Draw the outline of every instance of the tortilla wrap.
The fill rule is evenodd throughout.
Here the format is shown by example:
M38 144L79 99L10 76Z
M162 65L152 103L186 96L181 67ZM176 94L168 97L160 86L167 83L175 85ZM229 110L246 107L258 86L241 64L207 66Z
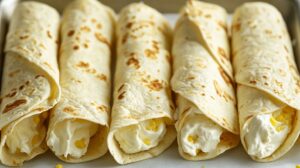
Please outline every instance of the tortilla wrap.
M96 0L76 0L67 6L63 14L61 29L62 40L59 59L61 74L60 83L62 90L62 98L51 112L50 121L47 137L47 144L57 157L66 162L77 163L96 159L104 155L107 151L107 147L106 140L108 132L110 109L110 101L111 73L110 69L111 47L113 39L115 16L114 12L109 8L103 5Z
M200 160L211 159L236 146L239 144L239 133L237 115L235 94L232 80L232 76L230 60L230 52L226 28L222 25L226 23L227 15L226 11L221 7L216 5L192 0L194 1L188 1L181 11L180 17L176 25L172 53L174 59L173 66L174 73L171 82L172 88L176 95L177 110L179 117L176 125L177 133L178 149L181 156L188 160ZM222 60L226 60L226 63L221 64ZM218 55L218 50L223 52Z
M291 42L285 23L279 11L274 7L266 3L257 2L255 3L246 3L236 9L234 13L232 26L233 40L233 46L235 79L238 84L237 89L238 106L241 135L241 140L245 149L252 159L261 162L266 162L273 161L281 157L290 150L297 139L300 131L299 111L300 107L300 80L294 59Z
M171 70L170 63L170 55L169 51L171 39L170 39L172 31L167 22L160 13L142 3L135 3L127 6L121 11L117 25L117 58L114 88L114 101L113 105L111 127L107 141L109 150L116 161L120 164L124 164L138 161L154 157L160 154L170 146L176 137L176 132L174 127L173 112L174 107L172 103L169 82Z
M15 10L10 21L9 30L6 41L5 52L4 72L3 72L1 93L2 97L0 112L0 125L1 133L0 156L1 162L6 165L13 166L21 165L24 161L29 160L38 155L45 152L47 148L45 141L47 126L47 120L48 110L54 106L58 101L60 97L59 74L57 63L57 48L58 38L59 16L58 12L53 8L41 3L33 2L23 2L18 5Z

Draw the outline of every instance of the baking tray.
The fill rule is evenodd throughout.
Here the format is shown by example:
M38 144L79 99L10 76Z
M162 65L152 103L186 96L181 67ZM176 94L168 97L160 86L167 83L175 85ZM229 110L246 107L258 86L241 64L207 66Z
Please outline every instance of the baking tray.
M293 148L285 156L278 160L270 163L259 163L252 161L248 155L246 154L241 145L234 149L228 151L216 158L204 161L188 161L181 158L178 153L176 142L167 150L158 157L122 166L118 165L108 153L102 158L89 162L78 164L68 164L61 161L54 156L50 151L31 160L25 163L23 167L52 168L58 163L63 164L65 168L73 167L73 168L96 167L115 167L134 168L141 167L145 168L168 167L176 168L183 167L187 168L191 167L204 168L213 168L217 167L228 168L246 168L250 167L265 168L292 168L299 164L300 164L300 140L298 140ZM287 24L288 28L293 44L296 62L299 70L300 64L300 4L299 0L261 0L271 4L278 8L282 14ZM15 7L21 0L0 0L0 63L2 68L3 58L3 50L5 39L10 17ZM155 8L165 15L165 16L173 26L177 18L177 13L181 7L185 4L185 0L143 0L144 3ZM253 0L206 0L206 1L220 5L226 8L229 13L233 12L235 8L245 2L253 2ZM101 2L113 8L117 12L126 5L133 2L140 2L137 0L101 0ZM34 0L48 4L61 12L64 8L71 0ZM1 164L0 167L4 167Z

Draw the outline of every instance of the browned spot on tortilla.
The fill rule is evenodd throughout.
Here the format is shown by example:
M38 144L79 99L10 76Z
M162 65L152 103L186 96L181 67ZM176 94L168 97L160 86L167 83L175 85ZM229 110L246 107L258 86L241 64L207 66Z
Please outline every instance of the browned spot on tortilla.
M80 48L78 47L80 46L77 45L73 46L74 51L75 50L78 50Z
M19 74L20 70L16 70L11 72L7 75L10 77L14 77L18 72Z
M268 83L265 82L264 85L268 86Z
M220 47L218 47L218 53L223 57L226 59L229 59L227 55L226 54L224 49Z
M288 48L285 44L284 47L284 48L287 53L289 53Z
M118 97L119 100L124 98L125 91L121 93Z
M265 32L266 34L271 35L272 34L272 30L266 29Z
M45 111L45 108L40 107L40 108L33 109L32 111Z
M79 80L74 78L71 78L71 80L76 82L77 83L83 83Z
M52 38L52 36L50 31L48 29L47 34L47 35L51 40Z
M89 47L87 43L85 43L83 44L84 48L88 48Z
M185 109L182 113L184 113L188 111L188 109L189 111L191 107L189 107Z
M21 100L17 100L12 103L11 103L7 105L6 106L3 111L3 113L9 112L10 111L20 106L21 105L26 103L28 101L24 99L19 99Z
M240 31L241 27L241 23L237 23L232 26L233 30L238 31Z
M226 24L224 22L220 21L218 21L218 25L224 29L226 32L227 29Z
M219 96L222 96L222 90L219 85L217 81L215 80L213 81L216 92Z
M101 105L96 108L101 111L108 112L108 107L104 105Z
M205 14L204 17L209 18L211 18L211 14Z
M122 42L121 40L122 44L126 43L126 42L128 38L128 34L126 33L122 38Z
M223 92L223 96L227 103L228 100L234 101L234 99L231 95L226 92Z
M131 57L131 59L130 57L126 63L128 66L132 66L131 65L137 69L141 68L140 67L140 65L138 59L137 59L133 57Z
M67 35L70 37L74 35L75 31L74 30L70 30Z
M63 110L63 112L67 112L71 113L75 111L76 110L71 107L65 107Z
M133 24L134 23L130 22L126 24L126 28L131 28Z
M218 67L220 73L222 77L227 84L231 84L231 80L227 75L224 70L220 67Z
M43 62L43 64L44 64L51 69L53 69L51 65L47 62Z
M101 80L106 81L107 81L107 76L103 74L97 74L96 77Z
M19 88L20 91L23 90L25 86L23 85L22 84Z
M6 97L13 97L18 93L15 91L11 91L13 92L7 94L7 95L4 96Z
M156 56L156 52L151 50L152 49L146 49L144 52L147 57L151 59L156 59L157 57Z
M262 77L265 79L267 79L267 76L263 75Z
M205 93L201 93L201 96L205 96Z
M194 76L190 76L186 78L188 79L186 80L192 80L196 78Z
M158 91L162 89L163 87L163 85L159 80L155 79L156 80L153 80L147 85L149 89L156 91Z
M22 40L26 39L30 36L28 35L25 35L18 37Z
M123 84L119 87L118 92L120 92L125 85Z
M82 68L88 68L89 67L89 63L82 61L81 61L75 66Z
M110 42L100 33L95 33L95 36L97 40L106 44L109 46L110 46Z
M81 31L90 32L92 30L87 26L82 26L80 29Z
M35 79L42 77L44 76L42 75L37 75L36 74Z
M30 83L31 82L27 81L26 80L25 85L29 85Z
M99 22L96 26L97 29L101 29L102 27L102 26Z
M92 18L91 21L92 23L96 23L96 19L94 18Z
M249 83L252 84L256 84L258 82L255 80L250 80Z

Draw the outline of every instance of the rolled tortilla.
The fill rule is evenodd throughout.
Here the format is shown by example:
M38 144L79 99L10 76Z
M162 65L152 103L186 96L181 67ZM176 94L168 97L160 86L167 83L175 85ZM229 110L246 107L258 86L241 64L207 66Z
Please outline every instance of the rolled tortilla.
M300 80L293 56L291 41L284 21L279 11L274 7L265 3L257 2L255 3L246 3L237 9L234 13L232 30L233 34L233 50L234 58L235 78L238 85L237 90L239 118L241 134L241 140L245 149L252 159L262 162L266 162L275 160L279 158L289 151L295 142L299 134L300 130L299 112L300 106Z
M213 158L234 147L239 144L239 133L236 106L236 102L232 79L232 72L226 70L231 70L229 45L225 24L226 26L227 12L221 7L213 4L196 1L188 1L186 5L182 9L180 17L176 25L172 51L174 62L173 64L174 74L171 81L172 88L176 95L177 112L180 114L176 124L178 147L180 155L187 160L203 160ZM223 64L220 64L218 60L224 60Z
M110 88L111 84L110 61L111 52L110 48L112 43L115 18L114 12L109 8L103 5L96 0L76 0L69 4L63 14L61 29L62 41L60 51L60 62L61 77L60 83L62 90L62 97L51 113L50 122L47 137L47 144L54 153L63 161L75 163L88 161L98 158L107 152L107 145L106 140L108 131L110 104Z
M119 20L117 24L117 60L115 77L114 96L114 102L112 112L111 128L108 137L108 147L110 152L116 161L120 164L124 164L138 161L157 156L170 146L176 137L176 132L173 123L173 106L171 98L171 91L169 86L170 72L170 55L169 51L170 45L171 30L167 22L160 13L142 3L135 3L126 7L121 11Z
M59 22L59 15L56 10L44 4L35 2L23 2L17 6L12 16L6 41L4 69L2 81L2 90L1 88L2 99L0 111L0 126L1 132L0 155L1 162L6 165L13 166L21 165L25 160L29 160L39 154L44 153L47 149L45 140L47 128L47 123L46 121L48 113L47 111L55 105L60 98L59 75L57 63L57 41Z

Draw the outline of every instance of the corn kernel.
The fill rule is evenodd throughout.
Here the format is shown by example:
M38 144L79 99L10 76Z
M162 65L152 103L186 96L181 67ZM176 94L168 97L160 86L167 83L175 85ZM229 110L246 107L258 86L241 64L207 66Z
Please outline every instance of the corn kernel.
M276 127L276 131L280 132L281 131L286 127L283 125Z
M194 135L189 135L188 137L188 141L192 143L193 144L195 144L198 139L198 136L197 135L193 136Z
M150 145L151 143L150 139L149 138L145 138L143 141L146 145Z
M300 168L300 165L296 165L296 168Z
M83 137L82 139L75 141L75 146L80 149L82 149L86 147L85 141Z
M277 122L273 116L270 118L271 125L272 124L274 126L278 125L277 124Z
M61 164L56 164L56 167L54 168L63 168L63 165Z
M146 128L148 130L152 130L150 131L157 132L158 130L158 128L160 124L160 121L158 120L150 120L149 123Z

